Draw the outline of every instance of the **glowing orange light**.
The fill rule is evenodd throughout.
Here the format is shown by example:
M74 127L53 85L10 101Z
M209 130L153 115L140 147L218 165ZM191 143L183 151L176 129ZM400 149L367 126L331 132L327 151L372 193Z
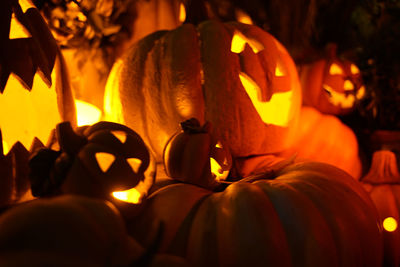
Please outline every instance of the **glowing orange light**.
M243 52L244 49L246 44L249 44L252 49L254 53L258 53L260 51L264 49L264 46L259 42L255 40L251 39L248 38L238 31L237 30L233 36L231 44L231 51L235 53L239 53Z
M78 126L89 125L93 124L99 121L102 115L100 109L99 109L95 106L84 101L79 100L75 100L76 109L77 113L77 124Z
M221 166L214 158L210 158L210 163L212 175L213 174L217 177L215 178L217 181L224 180L225 180L229 173L229 170L227 170L223 171Z
M329 73L331 75L342 75L343 73L343 72L342 68L338 65L334 63L330 66Z
M290 114L292 103L293 91L281 92L274 93L269 101L260 101L261 97L258 96L261 90L255 82L246 74L241 72L239 75L239 77L243 85L254 106L264 123L268 124L272 124L285 127L289 125Z
M112 194L114 198L118 199L125 202L136 204L140 203L141 199L141 194L137 189L133 188L128 190L122 191L113 192Z
M179 20L180 22L184 22L186 19L186 12L185 7L183 3L181 3L180 6L179 16Z
M384 219L383 224L384 229L389 232L394 232L397 228L397 223L396 219L395 219L392 217L388 217Z
M3 155L6 155L9 151L9 147L6 141L4 140L2 140L3 151Z
M253 22L250 16L242 10L240 9L236 9L235 13L237 21L242 22L240 23L248 24L252 25L253 23Z

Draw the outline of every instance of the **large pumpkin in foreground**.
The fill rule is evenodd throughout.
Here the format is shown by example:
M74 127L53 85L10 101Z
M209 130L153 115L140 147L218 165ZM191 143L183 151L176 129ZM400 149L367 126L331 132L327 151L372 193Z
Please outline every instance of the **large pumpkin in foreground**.
M377 212L368 196L358 183L344 172L332 166L320 163L306 163L302 164L289 165L276 171L251 177L234 183L221 190L214 191L183 183L170 184L154 192L149 198L143 213L127 228L140 243L148 244L151 239L149 233L154 233L161 222L165 224L164 240L161 244L161 250L185 257L192 266L380 266L382 258L382 240Z
M55 41L37 9L27 0L2 0L0 5L0 125L3 135L3 140L9 148L19 141L28 149L35 137L39 138L43 143L47 142L51 131L57 123L64 120L75 121L75 109L65 64Z
M185 24L172 31L160 31L152 34L137 42L113 68L106 87L105 105L106 119L125 124L138 132L148 144L160 162L164 147L170 137L179 130L179 123L193 117L199 120L201 126L206 120L213 124L213 135L226 145L234 157L238 157L277 152L289 147L300 106L301 91L295 66L288 52L274 37L255 26L238 23L222 23L210 20L200 23L197 27L191 24Z

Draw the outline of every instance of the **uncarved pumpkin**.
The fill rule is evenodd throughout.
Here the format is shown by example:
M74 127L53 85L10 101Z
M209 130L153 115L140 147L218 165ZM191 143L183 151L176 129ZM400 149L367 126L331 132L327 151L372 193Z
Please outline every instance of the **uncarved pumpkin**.
M280 154L281 156L286 157L296 155L296 162L307 161L315 161L327 163L335 166L346 171L356 179L360 178L362 169L361 162L358 154L359 148L357 138L352 129L340 121L337 117L322 113L312 107L303 106L300 113L300 117L296 133L297 133L293 146Z
M129 231L140 243L147 244L151 239L148 233L153 233L161 221L165 226L164 238L160 250L185 257L194 266L380 266L382 258L382 239L378 215L372 202L359 183L344 172L332 166L321 163L305 163L286 166L277 171L254 176L231 184L223 190L213 191L185 183L170 184L154 192L148 199L141 215L127 227Z
M383 235L384 239L384 266L400 266L400 230L398 227L400 220L400 175L396 160L396 157L394 153L388 150L380 150L373 153L371 166L369 171L365 176L361 178L361 181L377 208L379 213L384 231Z
M179 130L179 123L193 117L203 124L208 120L213 126L213 135L226 145L234 157L277 152L289 147L298 115L301 99L301 92L295 65L285 48L271 35L255 26L238 23L222 23L210 20L200 23L197 27L192 24L185 24L172 31L162 31L154 33L137 42L114 66L107 83L105 97L105 107L106 119L125 124L138 132L161 162L164 147L171 136Z
M10 147L19 140L26 148L30 147L35 136L45 144L48 140L51 131L59 121L68 120L75 125L75 109L65 64L55 41L37 9L27 0L5 0L0 2L0 45L1 49L0 60L0 125L3 135L3 141Z

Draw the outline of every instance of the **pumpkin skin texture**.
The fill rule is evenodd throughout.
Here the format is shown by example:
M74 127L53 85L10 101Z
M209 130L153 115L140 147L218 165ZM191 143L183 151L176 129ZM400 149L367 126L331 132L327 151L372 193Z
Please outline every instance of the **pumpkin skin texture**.
M383 225L384 251L384 266L400 266L400 233L397 225L400 221L400 208L399 204L400 200L400 176L395 154L388 150L380 150L375 152L374 152L371 166L369 171L365 176L361 178L361 182L375 204L378 210ZM387 223L394 219L397 223L396 224L397 228L390 229L390 225L386 226Z
M196 118L202 126L208 120L213 126L213 135L226 145L233 157L245 156L277 152L289 147L297 119L301 101L301 91L295 66L287 51L274 37L255 26L234 22L225 24L211 20L200 23L197 28L191 24L184 24L175 30L156 32L137 42L114 66L107 82L104 107L106 119L127 125L140 134L156 156L157 161L161 162L164 147L171 136L179 130L179 123L191 118ZM231 45L236 32L240 46L234 50ZM260 110L268 111L263 113L255 108L255 103ZM280 101L284 101L284 105L276 105ZM275 121L282 115L282 121Z
M362 170L361 161L358 154L359 148L357 138L351 128L341 122L337 117L322 113L312 107L303 106L300 113L300 117L297 130L297 134L292 147L280 154L283 158L296 154L296 162L309 161L315 161L327 163L339 168L347 172L356 179L360 178Z
M113 197L112 192L119 192L135 188L140 194L140 198L144 197L153 183L155 174L155 163L142 139L132 130L124 125L108 122L100 122L91 126L79 128L75 134L68 122L57 125L57 134L60 151L48 150L38 153L30 161L30 166L34 170L31 175L33 195L42 196L57 194L76 194L109 200L120 208L124 208L124 203ZM48 167L46 158L50 153L55 155ZM47 168L47 175L42 171ZM125 203L130 207L132 203Z
M108 202L84 197L67 195L49 199L40 199L25 203L8 210L0 216L0 265L5 266L10 266L17 263L21 266L46 266L62 264L74 266L115 266L126 265L131 262L142 253L142 248L132 239L127 235L124 223L115 207Z
M304 105L312 106L323 113L334 115L342 115L350 113L354 109L356 101L361 100L365 94L365 88L363 85L360 71L355 64L347 60L339 59L334 55L325 59L321 59L308 64L301 65L299 72L300 79L303 92L303 101Z
M382 258L382 238L379 226L379 218L371 200L361 186L344 172L332 166L320 163L302 163L288 166L274 173L264 174L270 179L262 179L263 175L251 177L231 184L224 191L216 192L184 183L172 184L159 189L149 196L146 206L139 218L128 226L128 230L140 243L147 244L148 238L142 234L153 232L155 226L161 222L165 224L164 238L160 250L185 257L192 266L315 266L380 266Z
M173 136L166 146L164 153L164 165L166 174L172 178L180 181L197 185L207 188L212 188L218 186L220 181L226 179L232 164L232 159L228 150L210 134L212 126L206 122L202 127L195 118L181 123L182 131Z
M56 124L67 119L75 126L75 107L64 60L56 43L46 23L42 18L38 10L27 0L1 0L0 9L1 24L0 29L0 45L2 52L0 56L0 123L4 140L10 148L17 142L21 142L26 148L30 147L35 137L40 139L42 143L47 143L49 137Z

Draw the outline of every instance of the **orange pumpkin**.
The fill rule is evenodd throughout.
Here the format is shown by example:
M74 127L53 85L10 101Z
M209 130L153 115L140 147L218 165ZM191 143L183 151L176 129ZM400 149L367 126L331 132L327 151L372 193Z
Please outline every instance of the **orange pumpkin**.
M217 140L210 135L211 129L211 124L206 122L202 127L196 119L193 118L181 123L182 131L173 136L166 146L163 157L164 161L165 171L168 176L181 181L198 185L207 188L211 188L217 186L219 182L226 179L232 164L232 159L228 150Z
M68 120L75 124L75 109L65 64L56 43L43 19L36 8L27 0L5 0L0 2L0 45L1 49L0 60L0 125L3 136L3 141L10 147L19 140L25 147L29 148L35 137L39 138L43 143L47 143L51 130L61 121Z
M164 147L172 135L179 130L179 122L195 117L201 124L208 120L213 126L212 135L226 145L234 157L241 157L260 154L278 152L290 146L300 107L301 91L295 66L288 52L274 37L257 27L236 22L224 23L211 20L200 23L197 27L192 24L185 24L172 31L162 31L154 33L137 42L114 66L107 83L105 97L105 107L106 119L124 124L138 132L149 145L159 161L161 161Z
M30 184L28 176L28 162L30 154L21 143L17 143L11 148L9 152L4 155L2 143L2 139L1 130L0 131L0 199L0 207L10 205L23 199L25 194L29 194Z
M361 177L362 165L358 154L359 148L357 138L351 128L344 124L335 116L322 114L313 107L302 107L295 140L293 146L279 155L285 157L296 155L296 162L307 161L316 161L330 164L344 170L357 179Z
M375 204L379 213L384 231L383 233L384 241L384 266L400 266L400 232L398 228L398 224L400 221L400 175L396 160L396 157L394 153L388 150L380 150L373 153L372 163L369 171L365 176L361 178L361 182Z
M323 58L310 63L301 65L299 71L303 94L303 104L314 107L323 113L337 115L341 115L349 113L354 109L356 101L361 100L365 94L365 87L363 86L361 74L356 64L348 60L340 59L336 54L336 47L328 54L327 58Z
M121 208L133 206L141 202L147 191L153 183L155 174L155 165L153 160L141 138L133 131L125 126L109 122L100 122L91 126L79 128L76 134L72 129L70 124L66 122L57 125L57 135L60 151L45 149L39 151L30 159L32 191L35 196L42 196L58 194L76 194L109 200ZM122 201L127 202L126 206Z
M160 250L185 257L194 266L335 266L380 266L382 258L382 239L377 212L371 201L361 185L344 172L332 166L320 163L305 163L286 166L274 171L249 177L216 191L210 190L184 183L170 184L152 193L147 200L142 214L128 226L129 232L141 243L148 244L152 238L148 233L153 233L161 222L165 224L164 238Z

